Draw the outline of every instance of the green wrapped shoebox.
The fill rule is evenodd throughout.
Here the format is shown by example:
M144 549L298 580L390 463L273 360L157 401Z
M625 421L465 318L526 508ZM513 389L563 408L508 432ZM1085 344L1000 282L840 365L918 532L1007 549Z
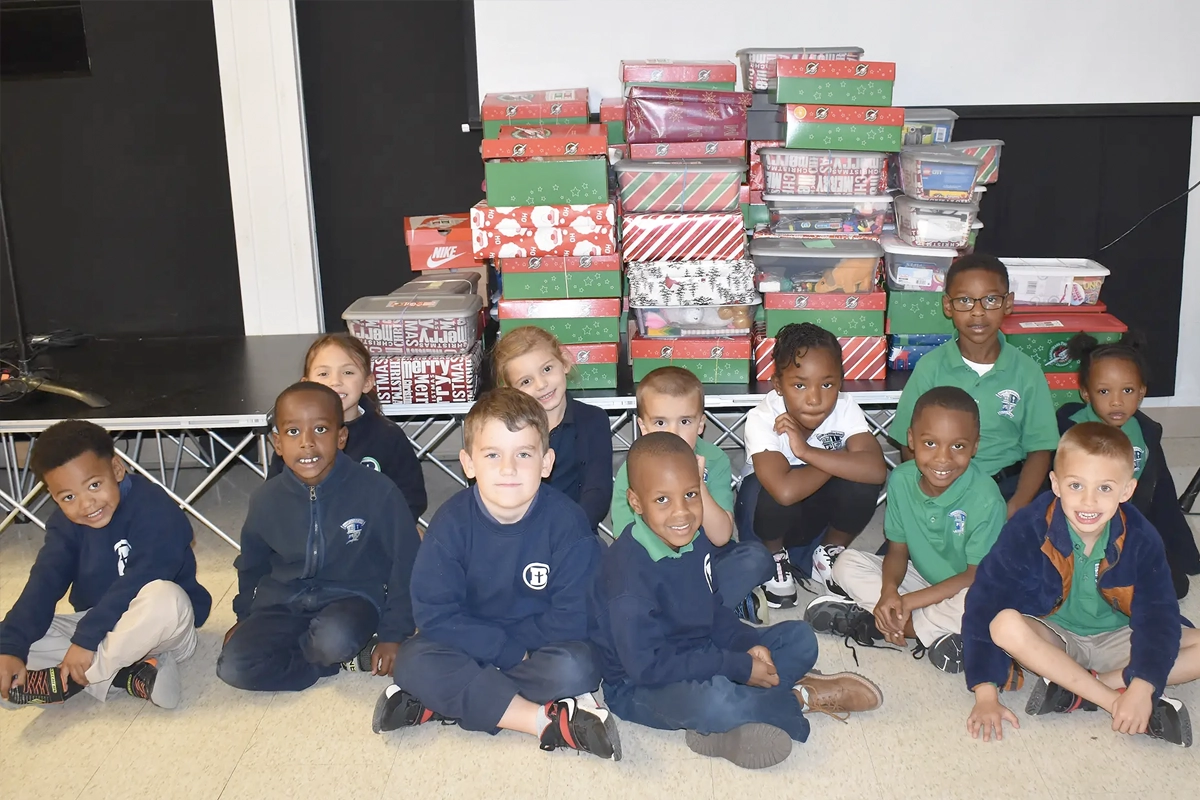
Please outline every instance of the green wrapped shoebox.
M501 300L498 304L498 313L501 335L524 325L536 325L554 334L562 344L588 344L620 341L621 300L617 298L605 299L519 300Z
M1127 326L1108 313L1084 313L1057 315L1039 315L1022 313L1012 315L1003 322L1002 329L1007 343L1027 354L1039 364L1045 373L1076 373L1079 369L1079 361L1068 358L1067 347L1069 340L1078 333L1083 332L1090 334L1101 344L1119 341Z
M952 321L944 315L942 305L943 292L907 291L888 291L887 330L889 334L953 334L955 330Z
M499 258L498 267L501 273L504 299L515 300L617 298L622 295L620 255L603 256L549 256L525 258Z
M848 106L869 106L876 107L891 106L896 63L882 62L785 59L777 61L777 88L772 102L784 104L824 104Z
M901 149L904 126L904 112L902 108L789 104L781 107L777 119L785 125L785 144L786 148L842 151L897 152Z
M617 383L618 344L614 343L602 343L600 344L584 344L564 345L564 349L569 352L574 362L574 366L568 374L568 390L593 389L616 389Z
M886 293L878 292L855 294L830 293L824 294L769 293L763 295L766 320L766 336L772 338L787 324L809 322L817 325L840 337L883 336Z
M653 369L668 366L676 366L690 371L706 384L733 384L748 385L750 378L751 350L751 337L707 338L681 338L677 339L645 338L635 335L630 339L630 352L632 360L634 382L642 381Z

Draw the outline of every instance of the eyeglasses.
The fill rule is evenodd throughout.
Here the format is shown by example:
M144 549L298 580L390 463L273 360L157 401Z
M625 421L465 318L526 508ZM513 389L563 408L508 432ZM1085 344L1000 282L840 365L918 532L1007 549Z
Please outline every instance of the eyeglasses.
M959 311L972 311L977 303L981 303L985 310L996 310L1002 308L1008 295L996 295L992 294L985 297L975 298L964 296L951 298L951 304L954 310Z

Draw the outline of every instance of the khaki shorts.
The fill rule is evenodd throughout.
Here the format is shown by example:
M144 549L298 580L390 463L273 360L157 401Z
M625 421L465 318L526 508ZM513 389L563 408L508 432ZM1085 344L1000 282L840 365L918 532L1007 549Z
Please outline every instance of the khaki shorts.
M1083 667L1100 673L1104 673L1123 668L1129 664L1131 655L1131 628L1126 626L1114 631L1087 636L1075 634L1047 619L1029 616L1027 618L1037 622L1049 629L1063 642L1065 653Z

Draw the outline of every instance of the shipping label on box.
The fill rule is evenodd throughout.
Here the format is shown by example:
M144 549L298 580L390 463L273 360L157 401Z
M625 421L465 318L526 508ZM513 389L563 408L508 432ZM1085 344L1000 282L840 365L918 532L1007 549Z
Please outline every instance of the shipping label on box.
M955 329L952 320L945 316L942 304L943 294L939 292L909 291L893 291L888 293L887 325L889 334L953 334Z
M904 119L904 109L899 108L823 105L788 104L781 113L781 121L786 123L786 146L790 148L884 152L899 152L902 144Z
M737 83L737 65L730 61L679 61L668 59L649 59L647 60L622 60L620 64L620 75L623 83L643 82L650 83Z
M746 143L742 141L722 141L666 142L634 144L630 145L630 158L648 160L665 158L682 159L746 158Z
M746 238L743 219L740 210L735 212L674 214L666 213L627 214L622 217L623 235L623 254L627 261L737 260L746 257Z
M502 278L504 299L612 298L621 296L621 259L618 255L572 257L552 256L517 259L500 259L498 265Z
M777 103L821 103L848 106L891 106L896 67L892 62L787 60L778 62Z
M491 207L480 201L470 212L474 252L478 258L519 258L550 255L578 256L589 255L610 255L616 253L615 210L613 204L504 207Z
M668 340L635 336L630 339L630 354L632 359L635 382L644 379L646 375L655 369L666 366L677 366L692 372L704 383L713 384L735 383L744 385L749 382L751 355L751 340L747 338L681 338Z
M478 342L468 353L460 355L436 356L372 356L372 371L380 402L384 404L419 404L472 401L475 397L482 358L482 345Z
M498 138L482 140L481 151L483 159L504 158L559 157L569 157L606 154L607 144L607 130L602 124L586 125L501 126Z
M1071 359L1068 353L1068 343L1077 333L1086 332L1102 344L1118 342L1128 326L1109 314L1088 313L1056 316L1014 315L1005 319L1001 327L1007 343L1033 358L1042 368L1045 373L1076 373L1079 369L1079 361Z

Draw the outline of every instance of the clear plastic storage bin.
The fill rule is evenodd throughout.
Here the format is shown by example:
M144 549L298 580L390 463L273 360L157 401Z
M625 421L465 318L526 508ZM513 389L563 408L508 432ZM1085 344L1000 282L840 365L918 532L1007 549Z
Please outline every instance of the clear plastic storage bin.
M879 261L884 252L878 243L869 239L822 240L759 237L752 240L750 250L757 271L756 282L760 292L815 293L839 292L849 294L872 292L877 284Z
M940 108L906 108L903 138L903 145L919 145L942 144L950 141L954 125L958 115L950 109Z
M1015 303L1025 305L1058 304L1075 306L1096 304L1105 279L1110 273L1109 269L1095 261L1088 259L1032 258L1000 258L1008 269L1010 285Z
M476 294L467 295L414 297L402 295L363 297L353 303L342 315L351 334L363 341L372 353L384 355L430 355L467 352L479 338L482 299Z
M869 152L803 150L784 148L762 148L758 151L765 170L766 192L773 194L816 195L840 195L859 196L884 194L886 190L886 154Z
M951 151L914 148L903 150L900 154L900 183L904 194L917 199L966 203L975 202L976 178L983 162L979 158Z
M905 243L919 247L959 248L967 243L971 227L979 210L977 204L935 202L915 199L907 196L900 196L895 199L896 233Z
M779 59L844 60L861 60L864 50L860 47L820 47L816 48L747 48L737 51L743 78L743 85L746 90L756 92L763 92L776 87L777 71L776 63Z
M904 243L895 234L884 234L879 241L884 252L887 284L891 290L940 292L944 290L945 274L957 256L957 251L951 248L915 247Z
M754 304L671 307L640 307L631 309L635 314L640 334L647 338L715 337L738 336L750 336L757 307L762 302L758 299Z
M840 196L764 194L763 199L768 207L770 230L777 235L854 236L876 236L880 234L892 204L892 198L886 195Z
M421 276L414 278L390 293L392 295L449 296L473 294L477 292L481 274L474 272L440 272L433 275Z

